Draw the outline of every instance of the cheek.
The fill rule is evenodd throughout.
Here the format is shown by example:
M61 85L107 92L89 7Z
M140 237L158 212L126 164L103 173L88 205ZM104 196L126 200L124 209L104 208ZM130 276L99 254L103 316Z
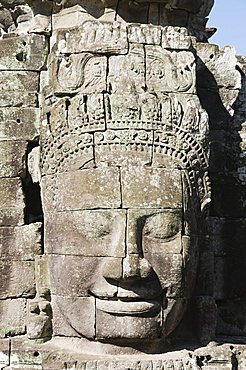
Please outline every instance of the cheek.
M150 263L160 282L162 288L165 292L166 297L171 297L173 298L182 296L183 276L183 259L181 254L169 253L171 254L163 253L145 253L144 256Z
M167 298L190 298L194 287L194 283L196 279L196 275L198 259L198 239L195 237L181 236L181 233L179 233L173 240L166 242L165 241L144 236L142 241L143 253L144 257L151 265L158 278Z
M89 289L96 271L97 271L98 267L103 261L103 257L90 257L67 255L47 255L48 268L50 272L50 282L51 294L59 296L68 297L85 297L89 296L88 289Z
M56 213L52 220L48 219L45 224L45 252L55 254L70 255L90 257L117 257L125 257L125 210L96 211L86 210L73 211L75 212L65 211Z

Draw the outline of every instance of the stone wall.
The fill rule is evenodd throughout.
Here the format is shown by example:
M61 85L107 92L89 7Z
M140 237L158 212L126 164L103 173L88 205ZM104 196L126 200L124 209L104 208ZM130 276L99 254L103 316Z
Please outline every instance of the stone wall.
M245 235L246 230L245 193L246 171L245 159L246 155L246 58L236 57L233 47L222 48L206 42L212 31L206 29L206 23L213 1L161 1L148 4L140 2L110 1L102 3L91 1L31 2L5 0L0 2L0 158L0 269L1 273L0 296L0 367L7 369L113 369L209 369L245 369L245 359L244 338L246 334L246 299L245 280L246 270ZM103 94L107 88L106 80L77 81L79 69L83 63L79 58L81 52L95 53L106 75L110 68L108 55L112 52L118 56L110 56L111 65L117 72L118 62L128 51L129 41L133 45L145 44L145 52L154 45L159 36L162 32L162 46L168 50L191 50L196 57L196 85L191 93L199 96L201 108L197 116L201 117L202 108L208 113L210 151L209 174L211 182L212 198L203 241L200 248L198 275L187 312L181 322L169 337L164 351L169 353L159 358L126 360L98 359L79 357L78 353L88 346L87 342L81 347L77 342L78 335L64 320L54 302L51 312L47 273L42 255L54 253L51 239L50 247L44 244L43 213L40 191L40 133L44 132L44 123L47 119L54 130L66 119L69 110L73 121L77 116L76 94L81 85L89 96L96 91ZM95 32L95 36L102 39L93 50L93 41L86 40L86 29L82 27L85 19L89 22L96 17L98 23L117 21L118 43L110 43ZM58 340L54 347L29 340L39 338L49 340L51 335L51 318L53 323L53 334ZM70 347L78 348L76 356L68 355L72 348L65 348L62 337L72 337L75 341ZM218 343L231 343L220 348L212 345L194 350L212 340ZM97 77L97 63L91 63L90 70ZM88 151L85 163L90 161L95 152ZM68 79L67 69L71 63L75 66ZM111 80L114 90L115 76L107 75L107 82ZM121 28L129 30L127 38L122 37ZM92 99L90 108L93 114L93 105L101 102ZM190 351L177 353L171 351L186 349ZM52 172L52 157L47 170ZM101 112L97 108L96 113L100 122ZM197 118L191 115L194 125ZM96 154L101 161L102 153Z

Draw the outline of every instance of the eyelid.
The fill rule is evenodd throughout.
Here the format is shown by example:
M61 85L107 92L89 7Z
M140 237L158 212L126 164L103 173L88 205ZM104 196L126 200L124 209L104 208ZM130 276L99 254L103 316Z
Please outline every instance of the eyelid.
M180 232L181 228L181 221L178 214L166 214L162 213L164 214L159 214L153 215L145 219L145 224L142 231L143 232L143 236L147 236L158 239L165 239L166 241L170 241L174 239L176 235ZM158 217L159 221L157 225L154 224L154 219ZM171 217L174 217L174 220L171 219ZM153 223L153 225L150 224Z

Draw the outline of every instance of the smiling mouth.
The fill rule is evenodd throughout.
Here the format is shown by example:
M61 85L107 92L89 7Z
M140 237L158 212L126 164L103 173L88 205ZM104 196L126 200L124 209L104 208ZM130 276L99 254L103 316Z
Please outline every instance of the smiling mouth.
M155 300L141 301L133 301L111 300L106 300L97 298L96 301L96 306L98 310L103 311L110 314L125 315L127 316L144 314L153 312L154 311L159 311L161 310L161 306L159 302Z

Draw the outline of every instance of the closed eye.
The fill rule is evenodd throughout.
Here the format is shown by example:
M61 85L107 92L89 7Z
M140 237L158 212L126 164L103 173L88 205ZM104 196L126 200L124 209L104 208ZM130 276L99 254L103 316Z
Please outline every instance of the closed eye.
M143 228L143 236L147 236L147 237L155 239L159 239L167 241L171 240L180 232L181 228L181 223L180 216L179 214L169 213L158 213L160 214L153 215L150 217L146 219L145 224Z

